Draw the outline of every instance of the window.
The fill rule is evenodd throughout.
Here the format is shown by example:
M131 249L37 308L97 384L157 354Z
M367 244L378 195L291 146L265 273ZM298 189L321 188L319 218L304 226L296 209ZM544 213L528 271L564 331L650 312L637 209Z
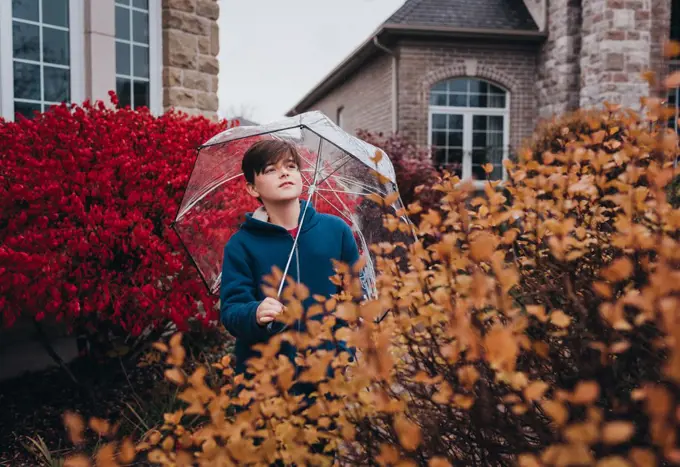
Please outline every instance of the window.
M504 177L503 159L507 157L509 131L509 93L503 89L484 80L465 78L456 78L440 82L431 87L429 113L429 144L434 147L435 164L452 172L463 178L487 179L483 167L486 163L491 163L495 169L488 177L496 181Z
M18 114L31 118L35 111L44 112L52 105L70 101L81 102L84 95L82 71L83 0L9 0L0 2L0 30L12 32L2 36L0 42L0 95L1 115L11 120Z
M119 106L136 108L144 106L150 108L156 113L160 112L161 101L160 94L160 34L161 28L157 21L161 17L160 0L115 0L116 74L116 91L119 101Z
M344 106L342 106L337 108L336 117L336 124L341 128L343 128L343 115Z

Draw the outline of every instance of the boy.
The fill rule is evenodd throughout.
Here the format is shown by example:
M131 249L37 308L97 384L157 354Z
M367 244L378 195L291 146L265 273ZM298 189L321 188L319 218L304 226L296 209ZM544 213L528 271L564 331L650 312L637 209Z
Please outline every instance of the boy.
M256 354L252 347L256 344L266 342L280 326L269 326L284 309L279 301L264 295L261 289L263 276L270 275L273 265L284 271L297 235L297 243L287 275L309 288L310 296L302 305L306 309L314 302L313 295L329 297L337 292L337 287L329 280L335 273L332 263L333 259L352 265L359 259L359 252L351 230L345 222L336 216L317 213L311 205L307 206L301 230L299 224L307 202L300 199L302 184L300 169L300 157L294 145L286 141L266 139L256 142L244 154L242 168L250 195L259 199L263 205L253 213L249 213L239 231L233 235L225 247L220 296L222 323L236 339L234 352L236 373L245 373L247 359ZM284 350L290 358L294 358L295 349ZM304 323L296 323L295 327L300 330Z

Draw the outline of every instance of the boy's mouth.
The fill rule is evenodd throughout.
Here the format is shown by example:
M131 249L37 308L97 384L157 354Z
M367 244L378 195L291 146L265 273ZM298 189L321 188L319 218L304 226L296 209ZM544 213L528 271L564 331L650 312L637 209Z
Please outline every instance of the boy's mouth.
M295 183L289 181L287 182L282 183L279 187L281 188L289 186L293 186L294 184Z

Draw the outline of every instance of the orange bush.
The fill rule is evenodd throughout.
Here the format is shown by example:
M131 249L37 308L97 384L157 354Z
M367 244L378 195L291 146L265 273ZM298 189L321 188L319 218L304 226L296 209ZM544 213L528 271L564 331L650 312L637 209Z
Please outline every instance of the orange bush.
M322 351L301 352L294 364L275 354L282 340L292 340L298 349L311 348L330 335L335 316L310 324L307 334L285 333L260 348L263 356L250 362L253 379L233 378L228 355L218 366L228 381L223 387L208 387L204 368L185 375L181 334L156 347L167 356L167 379L182 388L180 398L187 404L166 417L166 424L136 444L136 450L147 453L150 462L166 465L269 465L277 461L287 465L331 465L333 450L339 462L351 465L409 465L648 466L680 462L680 448L677 437L680 409L680 211L667 202L666 187L677 174L678 136L662 123L668 115L656 100L650 99L643 115L608 106L605 110L581 111L546 124L515 163L507 164L509 177L501 194L496 181L487 185L482 197L455 177L445 177L436 188L443 195L439 209L420 215L419 234L432 240L409 247L408 269L396 267L392 244L373 245L379 270L379 300L359 303L360 287L355 272L340 266L339 278L346 292L309 310L314 313L325 307L353 325L339 336L358 348L357 362ZM287 320L298 319L307 290L294 284L286 289ZM299 380L317 385L316 399L311 402L289 392L297 374ZM130 440L103 448L127 461L132 455ZM72 416L68 421L73 440L78 440L85 424ZM196 416L205 419L200 429L187 431L182 422ZM392 231L405 228L387 214L384 225ZM378 324L373 320L387 310L389 316ZM325 440L325 452L318 452L319 440Z

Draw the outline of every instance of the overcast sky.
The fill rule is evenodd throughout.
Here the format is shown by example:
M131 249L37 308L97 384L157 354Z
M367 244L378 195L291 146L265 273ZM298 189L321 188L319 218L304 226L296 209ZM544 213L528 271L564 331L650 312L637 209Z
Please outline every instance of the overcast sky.
M220 64L219 87L220 115L228 117L244 113L246 117L262 123L278 119L372 33L386 19L403 4L405 0L220 0Z

